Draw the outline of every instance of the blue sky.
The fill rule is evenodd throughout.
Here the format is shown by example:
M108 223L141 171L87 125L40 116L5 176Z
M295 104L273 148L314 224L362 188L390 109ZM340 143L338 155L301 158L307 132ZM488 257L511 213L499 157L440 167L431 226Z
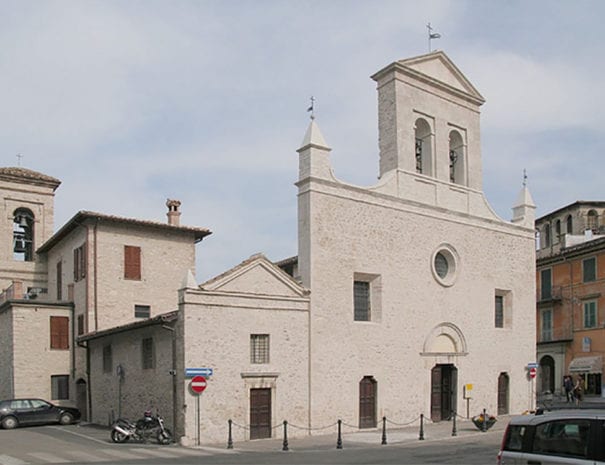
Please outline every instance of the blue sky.
M497 1L493 0L409 1L252 0L246 1L135 1L56 1L0 0L0 166L16 166L22 153L21 166L62 179L55 201L55 230L81 209L165 222L167 197L182 200L182 224L207 227L214 232L197 247L197 279L202 282L260 251L274 261L297 254L296 203L297 153L310 118L306 110L311 95L316 97L316 119L329 146L335 175L341 180L360 185L374 185L378 172L376 87L369 76L393 61L427 53L427 22L442 36L432 46L445 51L486 99L481 118L484 193L499 216L508 220L526 168L538 216L577 200L605 200L602 177L605 160L605 99L602 21L605 17L604 1Z

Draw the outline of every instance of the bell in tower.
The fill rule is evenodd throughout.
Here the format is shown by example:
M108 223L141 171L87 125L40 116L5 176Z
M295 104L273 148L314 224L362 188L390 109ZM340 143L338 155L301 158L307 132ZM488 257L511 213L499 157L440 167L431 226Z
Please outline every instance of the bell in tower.
M29 261L33 261L33 234L34 218L32 212L27 209L21 208L14 212L13 220L14 224L13 231L13 246L14 258L18 260Z

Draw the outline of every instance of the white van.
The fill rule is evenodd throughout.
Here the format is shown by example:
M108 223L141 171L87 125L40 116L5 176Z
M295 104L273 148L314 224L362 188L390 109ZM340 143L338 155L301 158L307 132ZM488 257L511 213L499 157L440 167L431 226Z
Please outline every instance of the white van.
M507 427L498 456L498 465L548 465L553 464L586 465L605 464L605 410L558 410L560 411L544 412L539 411L535 414L513 417Z

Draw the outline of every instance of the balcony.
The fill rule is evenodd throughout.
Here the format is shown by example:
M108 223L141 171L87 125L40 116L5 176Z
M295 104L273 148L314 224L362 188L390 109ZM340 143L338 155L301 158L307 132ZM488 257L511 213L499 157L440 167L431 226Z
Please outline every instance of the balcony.
M565 326L553 327L548 329L544 328L538 331L538 337L537 343L540 344L545 343L568 342L573 340L573 332L570 326Z
M539 304L545 304L560 303L563 299L563 286L555 286L548 289L537 289L536 302Z

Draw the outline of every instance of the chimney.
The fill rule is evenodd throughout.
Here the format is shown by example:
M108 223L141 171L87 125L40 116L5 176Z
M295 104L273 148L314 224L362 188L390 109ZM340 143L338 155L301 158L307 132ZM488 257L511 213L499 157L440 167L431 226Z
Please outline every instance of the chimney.
M166 204L168 208L167 218L168 220L168 224L175 226L180 226L180 217L181 213L179 210L181 203L179 200L167 199Z

